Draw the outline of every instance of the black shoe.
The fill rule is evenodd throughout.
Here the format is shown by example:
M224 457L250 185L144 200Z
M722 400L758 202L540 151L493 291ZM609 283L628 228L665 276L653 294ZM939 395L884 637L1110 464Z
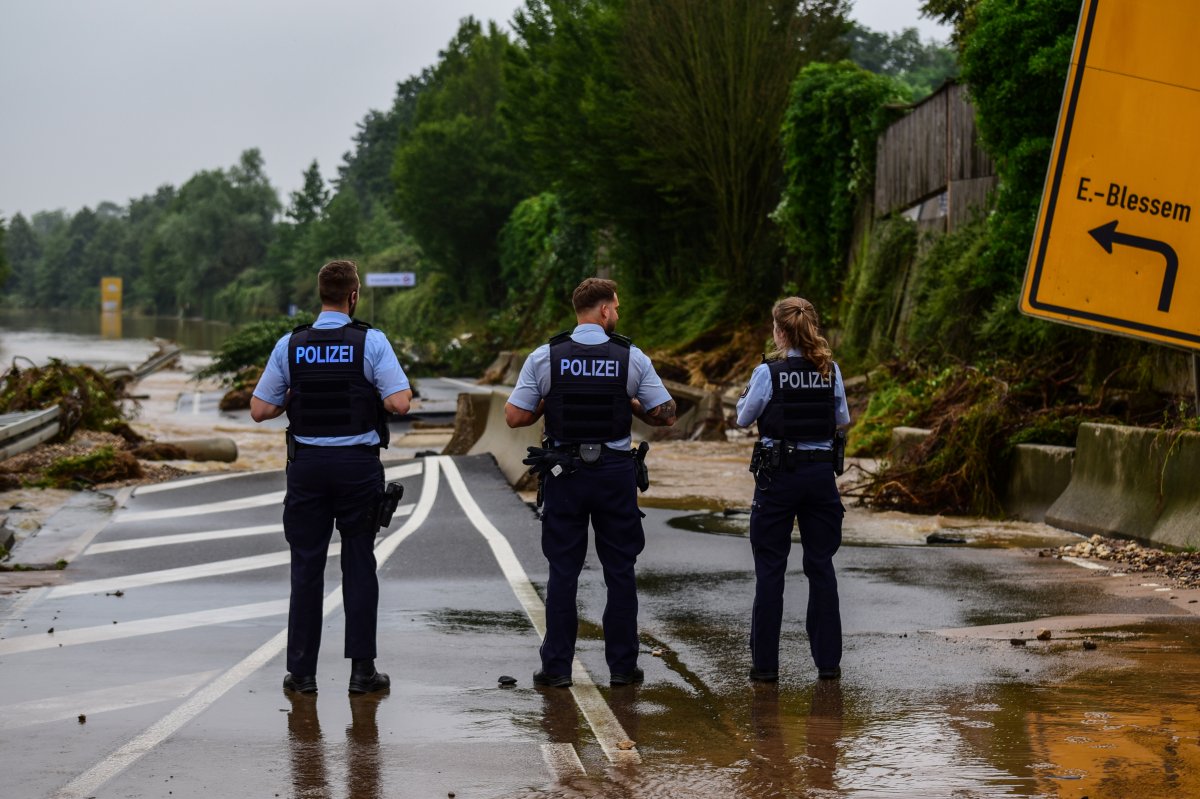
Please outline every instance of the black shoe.
M841 671L840 667L832 667L828 668L818 668L818 679L828 680L839 679L841 675Z
M313 694L317 693L318 689L315 675L303 676L299 676L287 673L283 681L283 687L285 690L308 694Z
M778 672L762 670L752 667L749 673L749 679L756 682L778 682Z
M571 687L573 684L571 676L567 675L550 675L540 670L534 672L533 677L533 683L537 686L563 688Z
M610 674L610 686L623 686L644 683L644 671L640 668L634 667L632 671L625 673L617 673L615 672Z
M352 669L348 687L349 693L356 694L370 693L387 690L390 686L390 679L386 673L379 672L375 668L373 659L352 661Z

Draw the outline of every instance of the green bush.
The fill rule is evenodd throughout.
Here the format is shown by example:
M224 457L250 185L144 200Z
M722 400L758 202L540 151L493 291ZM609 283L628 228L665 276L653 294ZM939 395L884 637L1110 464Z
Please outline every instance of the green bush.
M907 89L895 79L871 73L848 61L833 64L814 63L802 69L793 83L782 129L785 183L781 202L771 216L781 227L788 247L799 259L798 280L808 298L822 308L835 296L844 275L856 209L873 185L877 139L899 112L893 106L908 101Z
M311 315L302 314L295 317L280 317L248 323L229 336L220 346L212 363L197 372L197 377L219 377L228 385L240 371L248 367L263 367L278 340L297 326L313 320Z

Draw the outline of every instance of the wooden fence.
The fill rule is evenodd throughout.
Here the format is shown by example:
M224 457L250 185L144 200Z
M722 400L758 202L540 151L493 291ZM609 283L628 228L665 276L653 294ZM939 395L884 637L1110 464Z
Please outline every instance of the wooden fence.
M874 215L880 217L899 212L910 212L923 229L954 230L969 219L973 210L984 206L996 183L993 161L979 146L974 110L967 98L965 86L949 83L912 108L910 113L890 126L877 142Z

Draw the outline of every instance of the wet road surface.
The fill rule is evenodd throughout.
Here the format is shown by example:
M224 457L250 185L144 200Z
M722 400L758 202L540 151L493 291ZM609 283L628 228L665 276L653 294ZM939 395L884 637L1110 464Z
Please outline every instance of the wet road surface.
M389 475L406 485L403 507L377 547L381 577L379 666L393 677L389 695L347 697L337 558L331 555L326 575L327 617L317 697L289 697L281 690L288 558L279 523L283 481L279 471L139 488L64 573L66 581L0 605L0 747L5 797L416 797L667 796L728 797L1171 797L1200 795L1200 665L1197 618L1151 588L1125 596L1106 589L1110 576L998 544L996 529L966 530L975 547L919 546L901 519L851 517L838 559L846 651L842 681L817 682L802 630L806 594L797 556L789 572L780 684L749 684L746 638L754 572L741 521L647 508L647 548L639 563L645 686L609 689L598 622L605 594L593 555L580 581L581 630L575 690L533 689L544 566L535 516L508 488L488 457L423 459L389 464ZM518 678L515 688L497 687L501 674ZM1055 629L1048 642L1033 637L1045 625Z

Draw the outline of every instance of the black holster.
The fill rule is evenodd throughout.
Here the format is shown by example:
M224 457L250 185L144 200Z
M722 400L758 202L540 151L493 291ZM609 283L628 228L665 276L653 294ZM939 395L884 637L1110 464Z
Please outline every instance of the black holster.
M296 443L295 438L289 427L285 430L286 452L286 460L288 464L295 460L296 452Z
M645 459L649 449L649 442L642 441L639 445L633 452L636 484L639 490L644 493L649 488L650 484L649 474Z
M388 527L403 495L403 485L399 483L389 483L386 487L382 496L376 513L374 529L377 532Z
M839 429L835 431L833 439L833 463L835 474L839 476L843 474L845 470L844 462L847 440L847 433L843 430Z

